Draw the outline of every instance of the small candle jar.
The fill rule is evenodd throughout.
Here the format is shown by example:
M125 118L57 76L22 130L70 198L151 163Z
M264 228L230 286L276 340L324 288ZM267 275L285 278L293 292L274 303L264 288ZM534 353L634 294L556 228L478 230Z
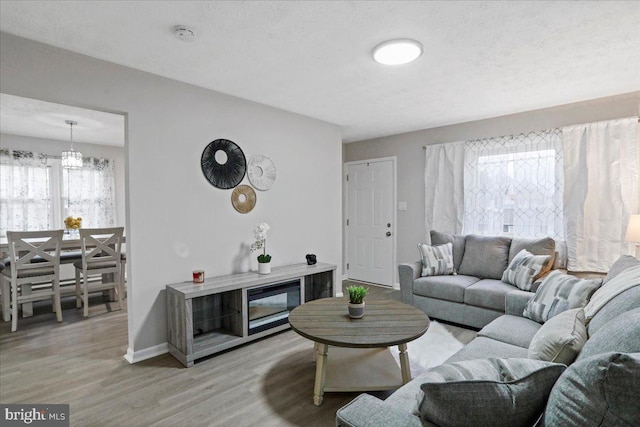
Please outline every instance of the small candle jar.
M204 271L202 270L194 270L193 273L193 283L203 283L204 281Z

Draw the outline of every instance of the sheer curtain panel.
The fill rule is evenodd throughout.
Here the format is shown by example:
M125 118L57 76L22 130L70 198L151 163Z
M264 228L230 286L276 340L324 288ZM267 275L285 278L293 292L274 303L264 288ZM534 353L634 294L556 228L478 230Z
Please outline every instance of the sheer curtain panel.
M468 141L465 145L464 186L464 234L499 235L533 238L549 236L560 242L564 241L562 192L564 184L563 167L562 135L560 129L554 129L513 136L507 136Z
M462 231L464 200L464 184L463 180L464 168L464 142L449 143L425 146L425 225L428 242L430 238L429 231L433 229L444 232L458 233Z
M83 158L83 169L63 169L63 188L62 192L63 198L63 204L66 208L65 216L83 217L82 225L86 228L97 228L112 227L116 225L115 210L115 181L113 160L93 158Z
M6 230L19 231L40 231L52 228L51 166L46 155L25 151L4 149L0 151L0 236L6 236Z
M629 118L567 127L563 128L565 184L564 196L568 257L568 269L574 271L583 271L606 272L612 264L620 255L628 253L628 244L624 240L627 223L630 215L638 212L639 194L638 184L639 176L638 154L640 144L638 140L638 118Z

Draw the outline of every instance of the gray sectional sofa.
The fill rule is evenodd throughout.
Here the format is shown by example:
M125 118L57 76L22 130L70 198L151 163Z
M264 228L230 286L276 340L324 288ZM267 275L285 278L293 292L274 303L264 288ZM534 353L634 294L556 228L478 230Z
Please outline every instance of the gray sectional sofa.
M555 256L555 242L552 238L530 239L468 235L455 235L431 230L431 245L453 244L453 259L456 275L449 275L421 277L422 262L399 264L399 278L402 302L421 308L430 318L439 319L477 328L481 328L505 313L505 300L508 293L519 290L515 286L501 281L502 275L513 258L524 248L535 255L550 255L550 260L543 270L547 272L552 269ZM536 291L535 283L529 295Z
M574 361L550 384L551 390L542 391L534 386L519 392L541 394L542 405L535 420L525 425L549 426L640 426L640 319L640 281L637 274L640 261L630 256L624 256L613 265L601 288L592 295L592 301L605 298L604 303L586 325L586 341ZM534 336L543 325L522 316L524 309L531 297L529 292L513 291L506 296L505 313L480 330L476 338L447 360L441 367L499 358L518 361L528 360L528 349ZM363 393L337 412L337 426L344 427L382 426L389 427L433 426L419 411L419 395L422 385L428 377L429 371L399 388L384 401ZM611 298L612 290L622 281L631 286ZM491 425L486 418L474 420L472 426ZM474 410L470 408L459 411L461 416L473 417ZM517 424L503 414L505 424L513 426ZM632 270L637 278L626 280ZM455 415L447 425L456 425ZM614 286L609 283L619 275ZM454 401L462 396L458 394L452 397ZM522 407L515 407L515 411L523 411ZM465 423L457 425L470 425L467 418ZM484 403L490 407L493 403Z

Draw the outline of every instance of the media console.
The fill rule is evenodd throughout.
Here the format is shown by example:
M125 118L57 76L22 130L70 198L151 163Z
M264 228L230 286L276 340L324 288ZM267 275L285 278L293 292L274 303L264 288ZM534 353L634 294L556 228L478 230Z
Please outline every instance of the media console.
M170 353L187 367L193 366L195 360L289 328L288 314L295 306L317 299L333 296L336 283L336 265L320 263L311 266L302 263L273 268L271 274L263 275L252 272L209 278L203 283L182 282L166 286L166 298L168 326L168 343Z

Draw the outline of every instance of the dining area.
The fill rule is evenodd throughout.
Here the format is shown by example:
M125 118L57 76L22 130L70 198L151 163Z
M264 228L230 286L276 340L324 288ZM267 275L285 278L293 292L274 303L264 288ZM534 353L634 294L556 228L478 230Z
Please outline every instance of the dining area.
M90 308L102 303L108 311L126 308L126 243L124 226L126 197L125 182L124 119L121 115L0 93L0 106L4 114L0 129L1 146L0 153L0 293L2 320L10 323L12 333L23 325L43 325L78 316L81 320L93 314Z
M2 304L2 317L5 322L11 322L11 331L16 332L21 318L28 318L34 315L33 304L37 302L48 301L58 323L63 321L62 298L75 299L74 309L81 310L84 318L89 317L90 294L102 293L115 308L123 309L126 296L125 273L126 260L124 227L109 227L105 228L78 228L70 230L20 231L6 231L6 237L0 238L0 288ZM61 269L64 265L70 267L74 273L71 278L61 275Z

